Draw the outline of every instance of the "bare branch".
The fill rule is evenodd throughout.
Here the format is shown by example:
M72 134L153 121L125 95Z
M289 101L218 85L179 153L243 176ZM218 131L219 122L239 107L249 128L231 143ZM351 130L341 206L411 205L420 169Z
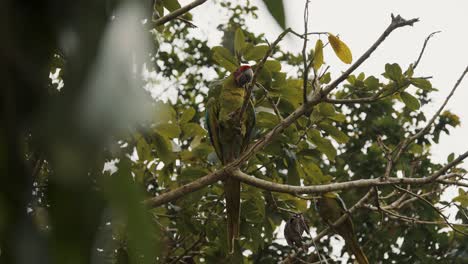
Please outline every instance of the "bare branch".
M432 37L436 34L442 32L440 31L435 31L437 32L433 32L427 36L425 40L421 51L417 59L414 63L413 65L413 69L414 69L418 66L420 61L422 57L429 40L430 40L431 36Z
M468 224L464 224L452 223L447 224L447 222L443 221L431 221L423 220L416 218L402 215L386 209L382 208L382 211L390 217L390 218L407 222L414 224L419 224L440 225L445 225L460 226L464 226L462 227L468 226ZM368 205L366 205L362 206L373 211L378 211L378 208Z
M326 95L332 90L337 87L340 83L347 79L348 76L355 70L366 60L370 57L370 56L377 48L395 29L406 26L411 26L420 20L417 18L412 19L408 20L403 19L400 15L396 16L396 17L392 15L392 19L391 23L383 33L373 45L353 64L339 77L330 84L324 89L322 93Z
M308 75L310 67L307 62L307 44L308 38L304 37L302 53L303 59L303 68L304 66L303 73L303 102L307 104L307 93ZM305 4L304 15L304 36L307 36L308 32L308 23L309 9L309 5L310 1L306 0Z
M405 140L401 143L401 147L397 148L398 149L397 153L395 157L395 161L396 159L397 161L400 156L412 142L421 137L428 132L438 116L439 116L446 105L464 78L468 71L468 66L467 66L457 81L449 94L443 103L424 128L417 133L411 137Z
M177 199L187 194L198 190L204 187L214 183L222 178L229 171L233 169L227 167L223 169L216 171L198 179L185 185L179 187L175 189L161 194L155 197L148 199L143 202L150 207L156 207Z
M429 201L423 197L422 197L419 195L400 187L396 185L394 185L394 187L411 195L417 198L425 203L434 209L444 220L449 227L456 232L462 234L466 236L468 236L468 234L458 229L454 226L453 225L443 213Z
M208 0L196 0L191 3L172 12L158 19L153 22L154 26L159 26L165 24L165 23L177 18L177 17L182 15L186 13L192 9L206 2Z
M405 177L401 178L393 178L393 177L383 180L381 178L367 179L362 179L353 181L307 186L299 186L275 183L254 177L237 170L230 176L232 176L245 183L255 187L271 191L296 195L301 194L315 194L355 188L359 188L390 185L399 184L420 185L431 183L438 177L440 172L434 174L427 177L419 178L409 178ZM434 176L437 176L435 179Z

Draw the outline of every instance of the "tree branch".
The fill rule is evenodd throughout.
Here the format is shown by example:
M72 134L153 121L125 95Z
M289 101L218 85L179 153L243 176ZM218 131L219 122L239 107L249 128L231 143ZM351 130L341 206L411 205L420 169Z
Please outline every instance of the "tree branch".
M182 15L186 13L192 9L206 2L208 0L196 0L191 3L172 12L158 19L153 22L154 26L159 26L165 24L165 23L177 18L177 17Z
M382 35L365 54L360 57L350 68L324 90L320 93L314 93L308 102L298 108L261 138L251 145L240 157L219 170L202 177L190 183L149 199L145 201L145 204L155 207L179 198L189 193L200 189L221 179L224 175L228 175L247 161L256 153L271 142L277 135L281 133L300 117L318 103L332 90L345 79L359 66L367 59L370 55L384 40L391 32L397 28L413 24L419 19L403 20L400 16L392 17L392 22ZM292 29L288 28L281 34L278 37L272 45L256 69L252 82L249 86L246 94L246 98L250 98L251 91L259 71L273 51L273 49L284 37ZM313 186L308 187L290 186L293 188L312 188L311 193L327 191L329 187ZM363 187L372 185L374 180L360 180L363 181L373 181L368 183L357 183L351 182L350 185L357 184L357 187ZM241 117L247 106L247 100L245 100L239 115ZM248 176L243 177L247 182L255 178ZM336 183L340 187L333 190L337 190L347 183ZM399 178L397 181L391 183L401 183ZM265 185L271 184L275 184L265 181ZM317 188L323 191L318 191L313 188ZM419 179L408 179L417 181ZM296 193L295 190L289 193ZM280 191L284 188L280 186Z
M382 186L398 184L421 185L431 183L438 177L442 175L438 172L427 177L421 178L389 178L385 180L381 180L381 178L367 179L362 179L353 181L307 186L299 186L276 183L253 177L237 170L231 176L249 185L266 190L283 193L287 193L295 195L300 194L315 194L355 188L360 188L378 186ZM464 154L468 154L468 152Z
M303 68L304 66L303 75L303 102L307 104L307 91L308 75L310 66L307 63L307 50L306 52L308 37L307 39L308 30L308 26L309 6L309 0L306 0L305 4L304 15L304 36L302 53L303 59Z
M412 137L408 138L401 143L401 147L397 148L398 149L397 153L395 157L395 161L396 159L397 161L400 156L412 142L421 137L428 132L430 128L442 111L464 78L468 71L468 66L467 66L457 81L449 94L443 103L424 128L414 135Z
M442 32L440 31L435 31L428 35L425 40L421 51L417 59L414 63L413 66L413 70L418 66L420 61L422 57L428 42L432 36L433 37L436 34Z
M394 187L411 195L412 196L417 198L425 203L435 210L444 220L449 227L454 231L463 235L468 236L468 233L463 232L463 231L458 229L454 226L453 225L443 213L429 201L423 197L419 196L419 195L414 193L410 191L400 187L396 185L394 185Z
M338 78L330 84L323 90L323 94L328 94L332 90L337 87L340 83L347 79L348 76L355 70L366 60L370 57L370 56L377 48L395 29L406 26L411 26L420 20L417 18L412 19L408 20L403 19L400 15L395 16L391 15L392 19L391 23L383 33L378 39L365 53Z

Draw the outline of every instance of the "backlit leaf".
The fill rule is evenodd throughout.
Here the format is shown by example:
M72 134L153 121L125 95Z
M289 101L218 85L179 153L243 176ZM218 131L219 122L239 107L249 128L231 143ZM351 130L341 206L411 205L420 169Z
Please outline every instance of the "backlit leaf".
M238 56L241 56L244 48L245 46L245 37L241 28L238 28L235 33L235 37L234 44L235 51Z
M313 67L316 72L324 63L323 50L323 43L321 39L317 40L315 47L315 51L313 61Z
M244 56L245 59L247 60L251 60L258 61L262 59L266 54L269 49L270 48L266 45L258 45L246 50Z
M328 33L328 38L329 42L338 58L342 61L347 64L350 64L352 61L352 54L350 50L347 45L331 33Z
M267 8L270 13L276 21L281 27L281 28L285 29L285 14L284 10L283 1L281 0L263 0L263 1Z
M233 56L226 48L219 46L217 46L212 48L213 54L213 60L217 62L219 65L223 67L230 72L235 72L238 67L239 66L236 59Z
M420 108L420 105L419 100L410 94L406 92L401 92L400 95L400 97L406 106L407 107L412 110L416 110Z

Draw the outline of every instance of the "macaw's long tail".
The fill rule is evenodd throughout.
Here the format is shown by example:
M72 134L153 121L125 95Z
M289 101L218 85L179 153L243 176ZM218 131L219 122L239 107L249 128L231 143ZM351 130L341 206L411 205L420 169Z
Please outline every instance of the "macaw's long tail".
M239 237L240 233L240 181L228 176L224 183L225 194L227 215L227 227L228 247L229 253L233 255L236 241Z
M369 262L366 256L355 237L351 237L353 238L346 239L346 244L351 254L352 253L355 257L356 259L359 264L369 264Z

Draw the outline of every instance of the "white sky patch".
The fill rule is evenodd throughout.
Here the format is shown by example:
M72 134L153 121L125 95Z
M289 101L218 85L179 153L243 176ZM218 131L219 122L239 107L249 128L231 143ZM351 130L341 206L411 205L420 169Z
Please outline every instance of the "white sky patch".
M104 172L109 171L111 175L117 171L118 169L116 165L119 161L119 159L112 159L114 160L108 161L104 164L103 171Z

